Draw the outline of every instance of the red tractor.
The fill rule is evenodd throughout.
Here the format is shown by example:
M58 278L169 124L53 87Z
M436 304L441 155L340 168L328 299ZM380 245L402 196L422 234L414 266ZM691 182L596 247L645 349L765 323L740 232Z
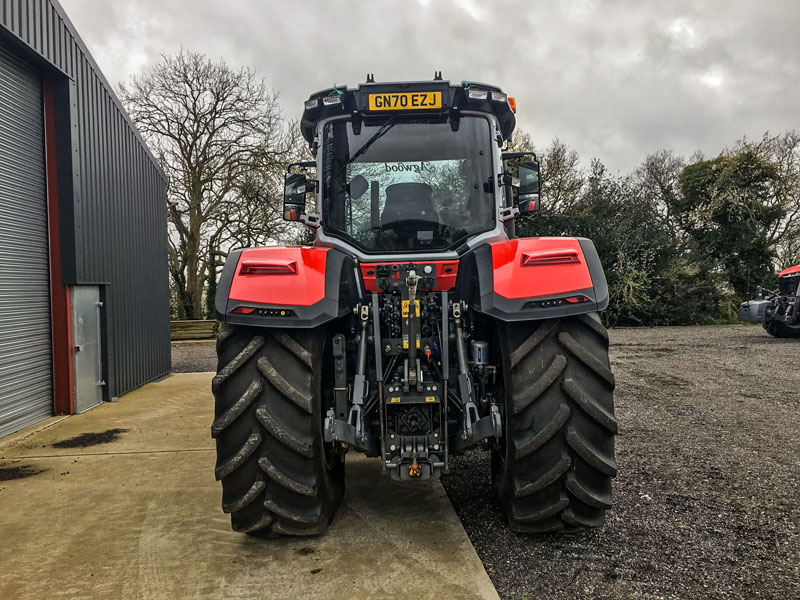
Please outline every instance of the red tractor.
M785 338L800 338L800 264L781 271L778 276L780 289L770 292L758 287L755 299L742 303L740 307L739 320L762 322L764 329L774 337Z
M260 536L320 534L326 530L343 496L346 452L354 451L378 458L375 467L398 481L434 479L451 469L451 456L481 444L491 449L494 491L512 529L521 532L569 531L601 526L612 503L611 482L616 473L613 393L615 382L608 359L608 335L597 313L608 306L607 281L592 241L578 238L517 238L513 221L539 209L539 166L533 153L502 152L515 127L515 102L496 86L469 82L452 85L438 74L433 81L376 83L373 78L355 88L332 88L314 94L306 101L300 128L316 160L291 165L285 181L284 219L302 222L316 233L313 245L252 248L230 252L218 286L215 312L224 326L217 343L218 371L212 382L215 401L216 476L223 488L222 509L231 515L233 530Z

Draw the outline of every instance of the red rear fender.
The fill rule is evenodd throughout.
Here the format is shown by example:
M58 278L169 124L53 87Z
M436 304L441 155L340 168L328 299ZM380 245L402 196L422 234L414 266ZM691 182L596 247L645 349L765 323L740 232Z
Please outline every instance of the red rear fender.
M782 276L792 275L800 273L800 265L790 267L782 271L778 274L778 277L784 277Z
M592 287L592 280L579 240L572 238L521 238L497 243L491 244L494 281L494 292L506 298L533 298L582 290Z
M474 253L480 285L480 311L508 321L551 318L604 310L608 303L608 287L596 250L591 240L579 238L541 237L515 239L490 244L486 249L479 249Z
M325 248L294 246L277 246L242 250L232 282L228 300L243 302L252 302L264 304L309 306L321 300L325 295L325 282L326 260L329 249Z
M226 323L270 327L314 327L344 314L356 301L349 296L358 294L352 259L334 249L305 246L274 246L233 251L228 258L219 281L215 303L217 319Z

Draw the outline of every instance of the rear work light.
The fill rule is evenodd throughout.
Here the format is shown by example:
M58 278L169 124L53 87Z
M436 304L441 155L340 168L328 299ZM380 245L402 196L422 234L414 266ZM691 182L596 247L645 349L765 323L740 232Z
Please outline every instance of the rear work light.
M260 260L250 259L243 262L239 271L239 275L292 275L297 274L297 265L295 261L265 260Z
M485 90L472 88L468 90L468 98L472 100L486 100L488 97L488 90Z
M293 310L285 308L259 308L253 307L241 306L234 309L231 313L238 314L242 314L271 317L294 317L297 315Z
M553 308L562 306L566 304L579 304L592 301L584 295L574 295L573 296L560 298L556 298L545 300L539 300L529 301L525 306L525 308Z
M521 262L522 266L544 266L570 264L581 264L577 249L554 249L552 250L545 250L523 253Z

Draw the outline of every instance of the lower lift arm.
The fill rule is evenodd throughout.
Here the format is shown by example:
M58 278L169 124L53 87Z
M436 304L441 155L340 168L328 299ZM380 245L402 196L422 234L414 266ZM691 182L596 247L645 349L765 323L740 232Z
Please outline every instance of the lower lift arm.
M499 438L502 434L501 418L498 407L492 403L490 413L486 417L480 418L474 399L474 390L469 375L466 345L462 320L462 302L454 302L452 312L456 330L456 348L458 363L458 383L463 412L463 428L460 435L455 438L453 445L455 450L460 450L473 445L483 439L494 436Z
M367 332L371 308L367 305L357 305L356 311L359 316L361 324L357 358L356 371L354 376L350 408L347 421L337 418L337 412L344 413L340 406L346 384L346 373L345 369L346 361L344 354L344 336L334 336L334 365L337 370L335 377L335 391L336 409L329 409L326 416L324 427L324 438L326 442L340 441L363 450L370 455L374 455L376 451L375 439L366 432L364 420L364 402L368 388L366 376ZM338 371L341 366L342 372Z

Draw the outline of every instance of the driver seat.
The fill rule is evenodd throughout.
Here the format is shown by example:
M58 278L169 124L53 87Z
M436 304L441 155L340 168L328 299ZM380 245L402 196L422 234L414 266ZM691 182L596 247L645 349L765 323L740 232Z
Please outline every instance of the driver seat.
M438 225L439 219L434 207L431 186L425 183L411 182L392 184L386 188L386 201L381 216L381 223L384 228L388 227L396 230L395 223L413 221L426 221Z

